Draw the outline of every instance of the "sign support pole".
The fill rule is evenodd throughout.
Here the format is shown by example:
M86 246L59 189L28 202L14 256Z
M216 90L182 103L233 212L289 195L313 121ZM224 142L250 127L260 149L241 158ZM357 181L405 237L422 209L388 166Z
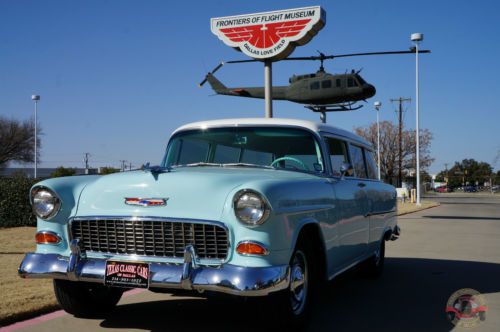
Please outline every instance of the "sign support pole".
M267 58L264 62L264 69L265 85L264 89L265 95L265 117L268 118L272 118L273 116L272 99L272 61L268 59Z

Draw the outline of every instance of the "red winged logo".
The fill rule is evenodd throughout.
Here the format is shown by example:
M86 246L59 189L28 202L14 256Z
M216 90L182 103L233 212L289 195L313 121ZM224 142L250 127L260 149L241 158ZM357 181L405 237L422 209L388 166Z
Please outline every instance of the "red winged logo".
M312 19L305 19L303 20L299 20L275 23L261 24L230 28L223 28L219 30L224 33L225 36L233 42L247 42L253 46L260 49L269 48L277 44L284 37L293 37L299 34Z
M238 49L247 55L255 59L270 59L274 61L282 59L290 54L296 46L304 45L310 41L323 27L326 21L326 13L318 6L268 12L215 18L211 18L211 31L228 46Z

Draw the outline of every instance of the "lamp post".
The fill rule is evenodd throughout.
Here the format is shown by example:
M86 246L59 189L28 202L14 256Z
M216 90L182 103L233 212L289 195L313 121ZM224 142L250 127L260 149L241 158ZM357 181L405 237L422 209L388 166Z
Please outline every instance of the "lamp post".
M35 115L34 120L35 124L34 131L34 177L36 180L37 176L37 106L38 102L40 99L40 95L32 95L31 98L35 103Z
M412 33L411 36L411 41L415 43L416 65L416 191L417 195L416 200L416 205L419 206L421 205L420 196L420 168L419 133L419 44L423 39L424 37L422 33Z
M377 116L377 146L378 166L378 178L380 181L381 177L380 160L380 136L379 117L379 111L381 107L382 103L379 101L374 102L374 104Z

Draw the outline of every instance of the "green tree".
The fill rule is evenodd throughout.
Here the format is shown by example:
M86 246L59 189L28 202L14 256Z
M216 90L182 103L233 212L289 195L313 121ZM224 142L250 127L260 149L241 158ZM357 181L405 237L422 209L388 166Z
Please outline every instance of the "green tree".
M51 175L51 177L57 177L72 176L76 174L76 169L72 168L66 168L62 166L61 166L57 168L56 169Z
M479 162L473 159L465 159L460 162L457 161L448 171L444 170L438 173L435 180L442 179L448 179L448 185L451 187L459 187L465 184L477 184L482 185L486 182L489 182L493 174L493 170L490 164L485 162Z

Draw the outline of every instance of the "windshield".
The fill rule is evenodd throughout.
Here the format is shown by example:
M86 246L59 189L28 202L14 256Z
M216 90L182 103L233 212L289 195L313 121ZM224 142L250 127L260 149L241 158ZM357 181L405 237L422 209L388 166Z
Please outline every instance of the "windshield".
M236 128L219 128L184 131L175 135L171 140L162 166L170 167L191 166L251 167L266 167L313 172L323 172L324 166L318 142L310 132L301 129L266 127L238 127Z

